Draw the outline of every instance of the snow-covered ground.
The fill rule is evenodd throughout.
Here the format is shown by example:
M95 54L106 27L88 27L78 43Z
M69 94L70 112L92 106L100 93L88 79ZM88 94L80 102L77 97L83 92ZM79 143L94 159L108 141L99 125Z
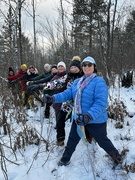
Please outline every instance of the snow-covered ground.
M111 160L105 152L94 142L91 144L86 144L81 140L76 149L71 159L71 163L67 166L58 167L57 162L59 161L64 150L64 147L57 147L55 144L56 139L55 120L53 109L51 109L51 115L50 119L42 119L40 110L34 113L33 111L29 110L27 112L28 116L27 117L28 120L25 126L28 130L29 127L35 128L38 135L42 135L42 140L38 146L33 144L26 146L22 149L16 149L15 155L11 149L5 148L5 155L10 161L5 161L6 172L9 180L74 180L93 180L93 172L91 167L91 163L94 170L94 175L96 176L96 180L135 180L135 172L130 172L127 174L125 170L112 169L113 165ZM116 99L122 100L125 106L125 110L130 114L130 118L128 115L124 114L123 129L115 128L116 120L109 119L107 128L108 132L108 136L120 152L124 150L126 151L126 155L124 157L123 164L130 165L135 162L135 86L128 88L120 88L110 89L111 102L109 98L109 104L113 104ZM19 132L22 128L21 123L17 124L10 115L9 119L10 119L12 129L14 129L14 132L12 132L12 138L16 136L15 131ZM3 136L2 129L0 131L1 143L5 142L8 146L10 144L10 140L9 135ZM71 125L69 119L66 123L66 135L65 146L66 144ZM5 180L1 167L0 170L0 180ZM1 166L4 164L1 158Z

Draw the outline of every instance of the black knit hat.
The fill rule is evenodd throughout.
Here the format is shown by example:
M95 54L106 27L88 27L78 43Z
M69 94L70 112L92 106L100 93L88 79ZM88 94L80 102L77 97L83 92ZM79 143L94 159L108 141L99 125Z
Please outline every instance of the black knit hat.
M51 69L54 68L58 69L57 68L57 64L56 66L55 64L51 66Z
M7 68L9 69L9 72L10 73L10 71L12 71L14 75L15 73L12 67ZM9 74L9 75L10 75L10 74Z
M13 71L13 68L11 67L9 67L9 71Z
M9 73L10 71L14 72L13 68L11 67L9 67Z
M70 65L71 68L71 66L75 66L78 67L81 71L81 62L77 60L73 60Z

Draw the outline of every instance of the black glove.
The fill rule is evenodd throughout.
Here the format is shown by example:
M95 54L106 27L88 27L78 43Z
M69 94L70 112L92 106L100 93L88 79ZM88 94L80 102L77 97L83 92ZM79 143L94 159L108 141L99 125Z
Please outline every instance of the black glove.
M10 81L10 84L16 84L18 81L18 79L17 79Z
M44 94L43 101L43 102L48 104L51 105L52 105L54 101L54 97L46 94L45 96Z
M92 120L92 119L91 115L87 113L88 114L79 114L77 119L75 120L77 125L81 126L85 126L85 125L89 124L90 120Z

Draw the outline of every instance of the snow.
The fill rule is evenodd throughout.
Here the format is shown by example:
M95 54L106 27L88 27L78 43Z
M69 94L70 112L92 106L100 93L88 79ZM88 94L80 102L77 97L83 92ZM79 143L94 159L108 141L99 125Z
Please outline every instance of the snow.
M78 145L71 159L71 163L67 166L58 167L57 163L60 159L64 150L64 147L57 147L55 144L56 138L55 121L55 117L53 109L51 107L51 115L50 119L42 119L42 113L43 109L40 108L37 112L30 110L27 111L28 116L27 117L28 121L26 123L27 127L31 127L35 128L38 135L42 134L42 140L38 146L34 144L29 145L22 149L17 149L14 156L13 151L9 148L4 147L4 151L5 155L9 161L5 161L7 170L8 180L49 180L94 180L91 165L91 163L97 180L126 180L135 179L135 173L129 172L127 175L126 171L117 169L113 170L112 168L113 166L112 162L110 158L103 149L101 149L93 140L92 144L86 144L81 140ZM116 120L108 119L108 127L107 125L108 136L120 153L123 150L127 150L125 157L124 155L123 164L131 165L131 163L135 163L135 132L135 86L128 88L120 88L114 87L109 89L111 100L109 98L109 104L113 104L116 99L123 102L125 106L125 110L129 113L130 117L124 113L123 129L115 128ZM16 124L13 119L11 120L9 115L7 119L11 122L11 126L14 131L12 133L12 137L15 141L15 131L22 130L21 123ZM6 142L7 145L9 145L10 140L8 135L4 136L1 129L0 131L1 143ZM65 146L67 141L71 125L69 119L66 123L66 135ZM5 179L1 168L0 170L0 180L4 180ZM46 145L45 140L49 143ZM43 125L43 129L41 128Z

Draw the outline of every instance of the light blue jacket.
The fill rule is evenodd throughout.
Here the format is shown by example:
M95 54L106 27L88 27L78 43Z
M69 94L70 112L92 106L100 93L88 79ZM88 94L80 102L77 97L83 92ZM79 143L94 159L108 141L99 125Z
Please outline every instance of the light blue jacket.
M96 77L92 79L88 85L86 86L82 92L81 100L81 104L82 114L84 114L89 113L92 117L92 121L91 119L90 123L98 124L106 122L108 118L106 108L107 108L108 98L108 88L105 81L102 77L96 76ZM77 90L77 84L80 79L75 80L72 86L66 90L61 93L53 95L55 103L61 102L65 102L68 100L73 99L74 101Z

